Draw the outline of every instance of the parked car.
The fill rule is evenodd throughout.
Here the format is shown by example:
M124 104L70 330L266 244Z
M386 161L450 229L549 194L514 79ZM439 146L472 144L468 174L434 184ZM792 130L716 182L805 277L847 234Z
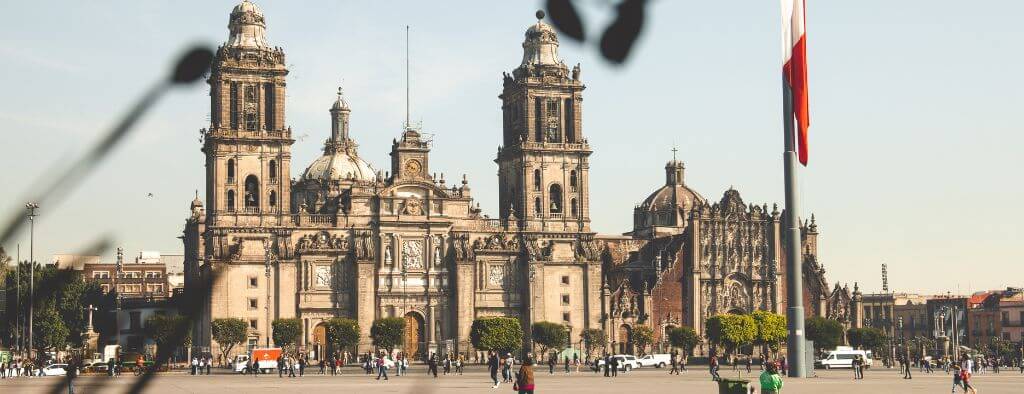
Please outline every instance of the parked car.
M671 363L671 354L648 354L637 359L637 363L642 367L653 366L657 368L662 368Z
M851 347L845 346L841 346L831 352L826 356L815 362L816 366L827 369L838 368L852 368L854 359L859 355L864 361L864 367L869 369L872 364L871 352L863 350L855 350Z
M613 355L612 357L617 360L618 368L620 371L624 371L628 372L634 369L642 367L637 361L636 357L632 355ZM597 362L593 364L595 370L600 370L603 366L605 362L604 358L600 358Z
M108 367L106 362L95 362L88 365L88 370L92 372L103 373L107 372Z
M51 364L43 368L42 368L41 372L43 376L66 376L67 372L66 367L67 369L68 364L59 363L61 364Z

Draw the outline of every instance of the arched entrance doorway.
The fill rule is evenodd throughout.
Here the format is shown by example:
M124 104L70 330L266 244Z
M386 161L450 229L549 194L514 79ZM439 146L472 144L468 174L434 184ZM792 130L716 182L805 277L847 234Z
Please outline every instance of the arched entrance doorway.
M324 358L323 356L325 353L330 351L330 347L327 341L326 332L326 327L325 323L320 323L313 329L313 358L318 360Z
M414 312L410 312L404 315L405 323L404 340L402 350L405 355L415 360L422 357L425 348L424 337L424 318L418 313Z
M622 324L619 328L617 337L619 341L618 343L619 347L618 352L620 354L633 354L633 345L632 330L630 326L626 324Z

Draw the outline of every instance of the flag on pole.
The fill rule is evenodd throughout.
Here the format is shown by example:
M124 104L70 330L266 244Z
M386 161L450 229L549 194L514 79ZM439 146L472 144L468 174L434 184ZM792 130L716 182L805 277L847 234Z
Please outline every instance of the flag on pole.
M806 167L808 160L808 152L807 143L809 123L808 94L806 44L805 5L805 0L781 0L782 9L783 73L785 84L790 90L791 104L792 113L785 115L793 117L795 124L795 147L800 163Z

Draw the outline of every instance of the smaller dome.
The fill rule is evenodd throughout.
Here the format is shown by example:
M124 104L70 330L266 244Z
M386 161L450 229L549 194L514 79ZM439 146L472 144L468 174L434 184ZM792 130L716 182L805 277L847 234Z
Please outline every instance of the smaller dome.
M197 195L193 201L192 201L190 206L192 210L193 209L201 207L203 207L203 203L202 202Z
M523 45L524 53L521 65L560 65L561 61L558 54L558 49L559 43L556 31L552 26L542 21L544 15L542 11L538 11L537 15L538 21L526 30Z
M347 102L343 97L343 92L341 87L338 87L337 98L333 104L331 108L332 111L339 110L349 110L350 108Z
M248 0L244 0L234 7L231 14L240 13L252 13L256 15L263 16L262 10L255 4Z
M305 171L302 178L304 180L329 181L356 180L367 181L375 179L375 172L369 164L354 154L345 149L339 149L333 153L324 152L325 154L313 162Z

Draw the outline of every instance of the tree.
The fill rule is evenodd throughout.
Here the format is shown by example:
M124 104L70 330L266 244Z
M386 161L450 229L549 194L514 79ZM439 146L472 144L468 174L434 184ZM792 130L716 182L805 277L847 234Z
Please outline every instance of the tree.
M694 348L701 340L699 336L693 328L687 327L673 327L668 334L670 344L674 347L682 348L685 355L691 355Z
M519 319L508 317L483 317L475 320L472 325L470 335L471 342L476 349L488 351L495 351L501 354L509 353L520 350L522 346L523 334L521 323Z
M275 345L284 348L286 353L292 353L296 350L293 345L297 343L301 337L302 333L302 320L295 318L285 318L283 319L275 319L272 323L272 337Z
M160 314L153 315L146 319L144 326L144 330L147 336L152 339L156 343L158 352L163 353L169 353L186 342L190 342L189 327L189 321L185 316L175 315L165 315Z
M345 318L334 318L325 322L326 334L326 341L336 349L348 349L358 344L361 334L359 325L356 320Z
M588 357L592 354L595 349L600 348L604 348L607 344L607 336L603 329L590 328L583 331L580 336L583 341Z
M222 360L226 360L232 348L245 342L248 336L248 328L247 324L243 319L237 318L220 318L212 320L211 324L212 338L219 344L222 355Z
M564 325L551 322L541 321L533 324L531 328L531 337L534 343L540 345L541 349L540 354L545 354L550 349L558 349L564 347L568 339L567 329Z
M639 349L641 354L645 354L646 349L648 345L652 343L654 338L654 333L652 328L648 326L644 325L639 325L633 330L632 334L632 338L634 343Z
M841 322L817 316L813 316L805 319L805 323L806 339L814 341L815 350L828 349L834 349L842 343L844 332L844 328Z
M397 317L383 318L375 320L371 327L370 335L373 341L373 345L387 350L389 354L398 346L402 344L404 339L405 319Z
M761 349L766 357L770 357L771 353L779 350L780 344L786 340L788 335L788 330L786 317L782 315L766 311L756 311L751 314L757 328L757 333L754 340L754 343L763 347L767 347L767 349Z
M756 336L757 332L756 324L751 316L747 315L732 315L730 314L713 316L707 320L707 335L711 343L725 347L727 354L731 353L740 347L752 343Z
M34 280L35 285L34 300L34 333L32 346L39 350L62 350L69 346L81 346L87 322L83 308L90 304L103 307L103 296L98 284L84 281L81 272L68 269L62 270L53 265L42 265L36 264ZM2 308L0 321L5 322L5 331L8 335L13 332L13 325L19 321L14 316L28 316L29 282L30 263L21 261L16 271L10 270L4 275L2 287L6 290L7 308ZM97 329L104 327L105 319L100 319ZM28 323L24 318L20 323L24 325Z
M847 339L850 346L861 349L871 350L876 353L886 346L887 341L884 332L880 329L872 327L864 327L862 328L852 328L847 331Z

